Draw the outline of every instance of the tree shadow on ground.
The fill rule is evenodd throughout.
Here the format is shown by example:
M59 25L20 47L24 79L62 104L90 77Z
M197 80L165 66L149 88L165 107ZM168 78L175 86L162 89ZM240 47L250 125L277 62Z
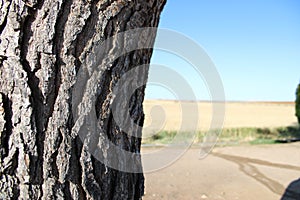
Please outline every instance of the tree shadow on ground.
M300 177L299 179L292 182L291 182L285 191L285 192L282 197L281 200L300 200Z

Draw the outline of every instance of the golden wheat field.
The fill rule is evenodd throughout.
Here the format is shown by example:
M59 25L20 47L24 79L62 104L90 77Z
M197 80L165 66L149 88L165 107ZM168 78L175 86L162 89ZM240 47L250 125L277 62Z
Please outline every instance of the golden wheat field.
M144 130L144 134L157 132L163 130L187 130L196 128L198 130L207 130L211 125L213 113L213 104L210 102L194 102L182 101L184 102L167 100L145 100L144 105L145 119ZM214 103L218 106L224 106L225 109L224 116L220 112L216 112L215 117L220 120L224 117L223 128L249 127L269 127L267 128L295 125L297 122L295 115L295 104L292 102L227 102L225 103ZM214 128L214 122L211 127Z

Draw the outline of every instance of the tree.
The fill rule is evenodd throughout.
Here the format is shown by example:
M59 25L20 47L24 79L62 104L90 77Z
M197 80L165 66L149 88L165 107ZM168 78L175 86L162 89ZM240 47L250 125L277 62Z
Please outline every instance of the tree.
M69 0L41 0L11 1L5 0L0 3L1 10L0 15L0 127L0 199L141 199L144 188L144 178L142 173L123 172L109 167L95 158L78 135L71 134L75 122L72 110L72 104L74 96L73 88L78 78L78 73L84 66L84 62L91 59L91 54L95 45L100 43L119 32L142 27L157 27L160 15L166 0L98 0L93 1ZM110 103L115 83L128 71L138 65L149 64L152 53L152 48L135 50L119 57L111 63L111 67L102 69L95 106L96 114L102 129L112 143L127 151L139 153L141 144L140 131L130 136L120 129L112 118ZM144 86L134 91L129 103L131 116L137 124L143 125L144 116L142 106L144 95ZM106 47L110 54L114 54L115 44L111 44ZM147 67L141 76L147 77ZM124 165L123 160L118 165Z
M300 123L300 83L299 83L296 90L296 95L295 108L296 112L295 114L298 120L299 125Z

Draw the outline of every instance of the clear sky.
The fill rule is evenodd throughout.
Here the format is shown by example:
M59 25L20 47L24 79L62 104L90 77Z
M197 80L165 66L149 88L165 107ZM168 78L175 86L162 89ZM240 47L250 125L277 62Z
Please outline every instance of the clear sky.
M294 101L295 97L295 89L300 80L300 1L295 0L179 0L168 0L161 17L159 27L175 30L187 36L195 41L203 48L213 61L222 79L226 96L226 100L241 101ZM183 60L173 55L160 51L155 51L151 63L165 65L177 71L186 79L194 90L196 97L200 100L210 100L210 96L204 81L191 70L189 64ZM174 95L164 87L154 85L150 83L147 87L146 94L146 99L176 99L176 95ZM152 73L150 69L150 78Z

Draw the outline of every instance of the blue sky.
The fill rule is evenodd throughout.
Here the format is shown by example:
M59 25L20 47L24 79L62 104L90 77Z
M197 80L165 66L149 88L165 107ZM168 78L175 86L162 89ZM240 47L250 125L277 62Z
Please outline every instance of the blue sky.
M161 16L159 27L175 30L185 35L198 43L206 52L213 61L222 79L226 97L226 100L241 101L294 101L295 97L295 90L300 78L300 1L296 0L188 0L169 0L167 3ZM198 100L210 100L210 95L203 79L193 73L191 66L183 60L175 56L165 52L159 51L155 51L151 61L154 64L163 64L177 71L187 80L193 89ZM146 99L176 99L176 94L174 95L164 87L154 85L150 83L147 87L146 92ZM152 73L150 69L150 78Z

